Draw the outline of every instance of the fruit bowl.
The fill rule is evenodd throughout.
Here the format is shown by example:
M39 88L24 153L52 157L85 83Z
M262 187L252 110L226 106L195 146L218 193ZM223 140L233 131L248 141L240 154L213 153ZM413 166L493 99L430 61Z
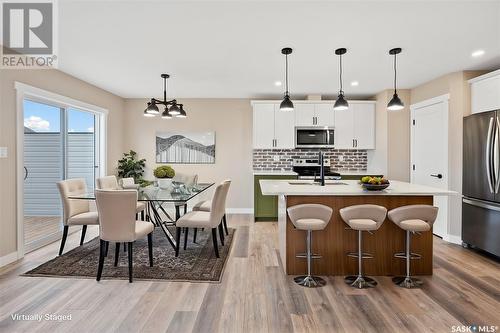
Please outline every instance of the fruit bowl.
M363 188L369 191L380 191L386 189L390 184L388 180L382 177L376 177L366 176L361 179L361 184Z
M369 191L380 191L385 189L390 185L389 183L383 184L376 184L362 183L363 188L364 188Z

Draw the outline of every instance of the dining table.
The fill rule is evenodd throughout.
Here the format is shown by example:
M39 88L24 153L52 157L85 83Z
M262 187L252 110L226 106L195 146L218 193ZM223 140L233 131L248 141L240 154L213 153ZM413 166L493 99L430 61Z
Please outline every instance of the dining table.
M175 223L181 217L180 207L185 206L184 213L186 212L186 207L188 202L210 188L215 183L208 183L186 184L177 182L166 188L162 188L152 185L137 188L138 196L138 202L145 202L145 217L146 221L151 221L156 227L160 227L171 245L175 249L177 245L174 235L168 228L175 228ZM91 200L95 201L95 192L88 192L81 194L69 195L69 199L81 200ZM173 218L168 214L165 205L174 203L175 209L175 217Z

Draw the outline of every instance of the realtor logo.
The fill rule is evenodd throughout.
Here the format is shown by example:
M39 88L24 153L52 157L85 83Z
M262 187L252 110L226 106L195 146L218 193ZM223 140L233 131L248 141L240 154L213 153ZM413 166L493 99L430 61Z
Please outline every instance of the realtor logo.
M57 57L54 55L55 29L54 1L44 1L20 2L7 0L2 2L2 68L41 68L54 67L54 62Z

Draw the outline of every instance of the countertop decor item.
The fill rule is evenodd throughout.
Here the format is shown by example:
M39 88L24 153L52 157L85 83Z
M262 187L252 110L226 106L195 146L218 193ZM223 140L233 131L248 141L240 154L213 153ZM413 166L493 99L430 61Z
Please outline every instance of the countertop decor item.
M172 184L172 179L175 175L175 172L173 168L167 165L157 167L154 171L154 175L157 179L158 185L161 189L165 189L169 188Z
M161 114L161 118L166 119L170 119L174 117L181 118L186 118L187 114L183 107L183 104L178 104L176 99L167 100L166 89L167 91L167 80L171 76L168 74L160 74L163 79L163 100L159 100L155 98L151 98L150 102L147 103L147 107L144 111L144 117L154 117L160 114L160 109L159 111L158 105L163 105L165 108Z
M382 177L365 176L361 178L361 183L362 187L369 191L380 191L385 189L389 187L390 183L388 180L383 177Z

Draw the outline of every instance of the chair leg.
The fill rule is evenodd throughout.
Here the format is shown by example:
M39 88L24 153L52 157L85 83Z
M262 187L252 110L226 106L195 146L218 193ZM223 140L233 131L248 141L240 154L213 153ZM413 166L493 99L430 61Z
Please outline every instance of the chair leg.
M406 249L405 253L406 265L406 276L402 276L394 277L392 280L395 284L401 287L410 289L415 288L419 288L423 283L423 281L410 275L410 263L411 259L416 259L412 258L411 247L411 236L410 231L406 230L406 238L405 245Z
M187 204L184 204L184 216L187 212Z
M118 265L119 255L120 247L120 243L115 243L115 257L114 266L116 267Z
M219 254L217 240L217 232L216 228L212 228L212 237L214 249L216 257L218 258L220 257Z
M298 276L294 278L294 282L302 286L312 288L324 286L326 283L326 281L320 277L312 275L312 262L313 256L312 247L312 231L307 229L306 236L306 248L307 270L307 275Z
M59 253L59 256L62 255L65 244L67 238L69 227L70 226L64 226L63 231Z
M376 287L377 283L374 279L363 275L362 270L362 261L363 257L362 246L362 230L358 230L358 252L357 256L358 260L358 275L348 276L343 280L352 287L360 289Z
M127 252L127 243L124 242L123 244L124 252Z
M224 214L223 217L223 221L224 229L227 236L229 234L228 231L227 221L226 214Z
M224 246L224 238L223 223L221 222L218 226L219 233L219 237L221 242L221 245Z
M87 229L87 225L83 225L82 227L81 238L80 242L80 246L83 245L85 237L85 236Z
M108 256L109 242L106 242L105 251L105 257L107 257Z
M128 245L128 262L129 278L129 282L132 283L133 281L133 242L129 242Z
M145 212L143 209L141 212L141 221L145 221Z
M193 243L196 243L197 233L198 228L194 228Z
M140 213L136 213L135 215L135 219L138 220L139 214Z
M187 243L189 228L185 228L184 239L184 245L183 247L185 251L187 247Z
M183 228L177 227L176 228L176 244L175 253L175 257L178 257L179 253L180 242L181 230Z
M148 243L149 261L150 267L153 267L153 242L152 238L153 232L149 233L147 237L148 239Z
M99 258L98 269L97 274L96 281L100 281L102 273L104 261L104 257L106 244L106 241L102 240L100 240L100 249Z

